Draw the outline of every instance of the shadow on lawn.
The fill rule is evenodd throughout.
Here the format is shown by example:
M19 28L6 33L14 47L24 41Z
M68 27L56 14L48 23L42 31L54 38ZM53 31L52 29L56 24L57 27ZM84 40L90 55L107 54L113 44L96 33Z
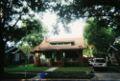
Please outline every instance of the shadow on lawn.
M89 73L76 71L58 71L54 72L48 72L44 77L44 78L51 79L90 79L94 77L94 73Z

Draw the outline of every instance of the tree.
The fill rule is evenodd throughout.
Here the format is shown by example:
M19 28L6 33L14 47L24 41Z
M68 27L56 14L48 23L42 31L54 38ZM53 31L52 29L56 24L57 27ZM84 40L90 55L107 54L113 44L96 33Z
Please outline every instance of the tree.
M43 39L43 34L47 32L46 31L39 19L35 19L32 15L31 17L23 20L23 25L20 27L24 30L25 34L22 38L22 40L20 40L20 42L18 46L18 47L26 53L26 55L28 58L31 51L33 48L41 43ZM29 60L27 57L26 61L27 62L29 62Z
M112 46L113 41L114 43L115 37L115 32L113 32L113 28L111 27L103 27L98 23L100 23L99 20L95 19L89 19L87 22L87 24L84 31L84 37L87 41L88 46L89 46L93 45L91 46L95 49L94 54L97 54L95 53L100 54L101 54L105 55L106 51L111 44Z
M21 44L23 47L25 42L27 44L29 44L27 45L31 48L33 48L41 43L44 37L43 38L43 33L44 35L47 31L43 26L41 22L39 21L41 20L30 18L23 20L23 24L22 29L23 29L25 33L24 37L22 37Z
M40 11L43 4L41 0L37 0L37 2L34 0L1 0L0 3L0 14L1 12L0 17L1 21L0 22L1 25L0 32L1 30L0 35L0 42L1 40L0 45L1 45L0 48L1 49L0 52L0 65L1 71L0 69L1 76L4 72L4 60L5 48L7 41L12 41L16 40L14 41L20 40L23 35L24 37L24 32L22 32L22 29L17 27L17 25L15 24L17 24L19 20L23 19L23 15L27 14L29 12L29 8L30 8L35 11L35 10L38 11L36 10ZM11 24L12 20L13 22L15 19L15 22ZM43 7L42 9L44 9Z

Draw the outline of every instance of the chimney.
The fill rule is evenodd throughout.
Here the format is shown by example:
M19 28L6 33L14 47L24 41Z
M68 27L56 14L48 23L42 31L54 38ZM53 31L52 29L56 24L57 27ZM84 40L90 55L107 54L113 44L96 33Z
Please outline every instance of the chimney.
M44 35L44 41L47 42L47 37L48 36Z

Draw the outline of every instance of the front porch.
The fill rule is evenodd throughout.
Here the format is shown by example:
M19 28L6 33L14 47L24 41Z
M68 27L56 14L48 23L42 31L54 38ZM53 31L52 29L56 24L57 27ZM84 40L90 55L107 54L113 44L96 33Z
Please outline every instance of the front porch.
M73 50L53 50L41 51L37 51L33 54L35 54L35 57L34 62L35 66L79 66L83 65L83 61L82 48L81 50L79 49L75 49ZM43 55L47 61L48 62L41 62L41 57L40 59L41 55Z

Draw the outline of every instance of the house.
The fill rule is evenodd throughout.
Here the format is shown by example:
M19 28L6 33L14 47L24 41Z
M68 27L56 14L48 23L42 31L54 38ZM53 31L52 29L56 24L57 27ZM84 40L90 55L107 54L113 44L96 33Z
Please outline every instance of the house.
M85 50L84 40L81 38L69 38L53 39L47 39L45 38L40 45L36 46L32 51L34 53L35 57L34 64L37 66L43 65L52 66L79 66L84 64L83 61L83 56L82 52L84 48Z
M119 65L120 64L120 60L119 56L120 58L119 53L119 49L117 48L113 45L112 45L108 48L107 53L106 59L110 64L115 65Z
M12 47L7 49L6 48L5 55L5 63L6 67L8 65L17 65L25 63L25 61L27 57L26 58L26 53L23 52L23 51L16 47ZM31 63L33 58L32 57L30 54L29 57L31 60L28 61Z
M25 63L25 55L23 51L15 47L12 47L8 49L5 51L5 64L8 65L17 65L23 63Z

